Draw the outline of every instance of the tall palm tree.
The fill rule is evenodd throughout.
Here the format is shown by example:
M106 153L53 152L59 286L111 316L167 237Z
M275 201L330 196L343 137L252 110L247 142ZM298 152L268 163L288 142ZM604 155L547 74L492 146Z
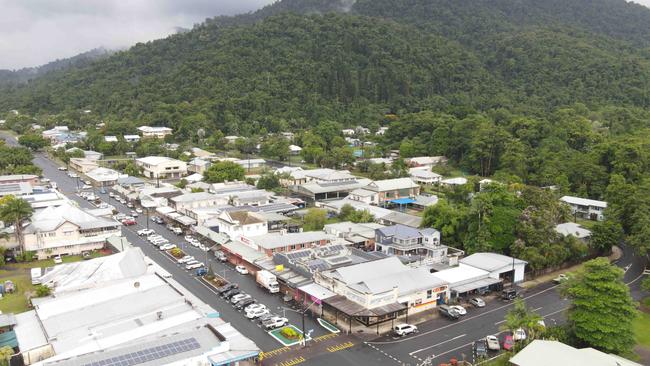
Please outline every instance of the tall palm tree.
M33 210L30 204L25 200L11 196L7 196L0 206L0 219L6 222L12 222L14 225L14 232L19 245L20 252L25 252L24 243L24 236L22 230L22 224L25 219L31 217Z

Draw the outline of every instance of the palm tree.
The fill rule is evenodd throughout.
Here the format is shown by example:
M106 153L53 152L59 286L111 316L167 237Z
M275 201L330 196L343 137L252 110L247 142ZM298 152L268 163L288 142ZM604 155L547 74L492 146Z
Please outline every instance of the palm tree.
M514 334L515 330L522 328L527 332L528 336L526 342L528 342L536 337L543 329L539 322L543 319L540 315L536 313L527 307L522 299L519 298L515 300L514 306L515 307L508 311L505 317L505 323L501 326L501 330L509 330Z
M33 210L30 204L25 200L11 196L5 198L0 206L0 219L6 222L12 222L14 225L14 231L21 253L25 251L24 244L24 236L22 230L22 224L25 219L31 217Z

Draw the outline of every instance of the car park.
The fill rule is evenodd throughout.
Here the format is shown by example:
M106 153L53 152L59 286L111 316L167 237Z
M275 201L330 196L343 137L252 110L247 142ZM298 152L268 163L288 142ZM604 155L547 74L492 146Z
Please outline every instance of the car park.
M501 298L504 300L511 300L515 299L518 295L516 289L512 288L508 289L504 289L501 294Z
M245 275L249 273L245 266L239 265L237 265L235 268L236 271L240 274Z
M260 303L256 303L247 306L243 309L246 311L252 311L258 309L265 309L267 308L266 305Z
M469 303L476 307L477 307L481 308L486 306L486 305L483 299L476 297L469 299Z
M458 313L447 305L439 305L438 308L439 312L444 316L448 318L453 320L457 320L460 316Z
M270 313L268 309L260 309L251 311L245 313L246 318L250 319L254 319L266 314Z
M503 342L503 346L502 344L504 350L509 351L513 349L514 345L514 340L512 336L510 335L506 335Z
M417 333L418 330L416 326L409 324L399 324L395 326L394 325L393 332L398 336L404 336L413 333Z
M500 348L499 340L496 336L492 335L488 335L485 339L487 344L487 349L497 351L501 349Z
M560 274L555 278L553 280L554 283L559 284L569 279L569 277L565 274Z
M219 294L222 294L228 291L233 289L238 288L238 285L234 283L229 283L227 284L222 286L216 289Z
M274 317L279 317L279 315L278 314L274 314L269 312L268 314L265 314L257 318L257 322L258 321L260 325L265 321L266 321Z
M272 317L262 322L262 327L263 325L264 329L269 330L280 328L287 325L289 323L287 318L281 317Z
M462 316L467 314L467 312L465 308L459 305L453 305L449 307L458 313L458 314Z
M62 166L58 167L58 170L61 171L66 171L67 169L66 167Z
M474 342L474 352L475 356L479 359L487 357L487 348L485 339L481 339Z
M201 262L197 262L199 263L189 264L188 263L185 267L186 270L191 270L200 268L204 266L205 265Z
M246 298L235 303L234 306L237 310L241 310L250 305L256 302L256 300L251 297L250 298Z
M164 251L173 249L177 247L175 244L164 244L159 247L160 250Z
M244 293L240 293L240 294L233 296L230 300L231 304L234 304L241 300L248 298L252 298L253 297L249 295Z
M156 232L155 231L151 229L144 229L137 231L137 233L140 236L147 236L152 234Z
M230 290L223 293L222 296L225 299L229 299L233 296L237 295L238 294L242 292L237 288L234 288Z
M187 255L177 260L177 262L183 264L181 263L186 263L190 261L196 259L193 256Z

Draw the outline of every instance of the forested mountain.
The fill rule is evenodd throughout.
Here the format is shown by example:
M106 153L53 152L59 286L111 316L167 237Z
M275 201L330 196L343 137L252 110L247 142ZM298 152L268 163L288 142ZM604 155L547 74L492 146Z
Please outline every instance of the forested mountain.
M23 68L18 70L8 70L0 69L0 84L17 83L24 83L44 75L48 72L66 70L73 67L82 67L100 59L107 57L114 52L101 48L97 48L92 50L82 53L72 57L53 61L38 67Z

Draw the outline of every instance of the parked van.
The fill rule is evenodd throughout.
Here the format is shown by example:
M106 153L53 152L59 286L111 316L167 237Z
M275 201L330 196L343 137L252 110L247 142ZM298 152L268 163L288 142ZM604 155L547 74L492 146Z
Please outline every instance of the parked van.
M36 285L41 284L42 270L42 268L32 268L31 271L31 281L32 285Z

